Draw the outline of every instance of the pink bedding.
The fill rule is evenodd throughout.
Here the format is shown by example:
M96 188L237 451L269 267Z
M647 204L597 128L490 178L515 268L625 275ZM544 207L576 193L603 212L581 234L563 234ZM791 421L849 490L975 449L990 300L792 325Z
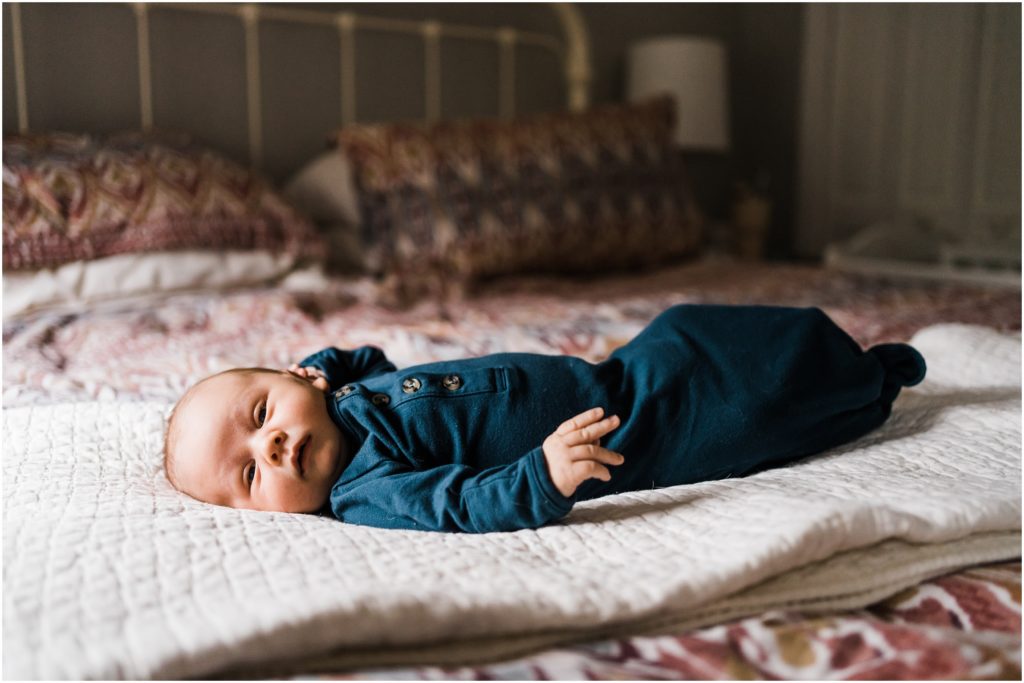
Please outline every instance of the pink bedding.
M1008 563L964 571L920 584L866 609L823 616L806 616L792 612L774 612L680 634L606 641L552 650L522 659L488 665L453 668L427 667L320 675L325 679L539 680L784 679L886 679L895 680L957 679L1020 680L1020 563Z
M440 306L427 302L403 311L387 310L364 302L367 282L339 280L315 295L263 290L220 295L177 296L153 305L76 314L46 314L4 325L4 406L84 400L175 400L190 383L212 372L239 365L282 367L323 346L380 345L398 365L506 351L573 354L597 361L625 342L668 305L687 302L750 303L821 307L862 344L908 339L917 329L938 322L968 322L1012 331L1021 329L1021 292L929 283L903 283L831 273L815 267L792 265L750 265L703 262L647 273L589 281L526 277L493 284L463 302ZM1020 564L1016 563L971 570L931 581L865 610L819 617L777 612L685 633L600 642L553 650L512 662L458 669L417 668L336 676L366 678L930 678L1020 678Z
M338 280L317 294L296 294L275 290L260 290L221 295L192 295L169 298L160 304L84 314L46 314L4 325L4 401L6 405L73 400L175 400L189 383L215 371L240 364L282 367L324 346L379 345L400 365L504 351L563 353L598 360L628 340L658 313L674 303L699 302L819 306L863 345L908 338L919 328L936 322L955 321L989 325L1005 331L1021 329L1020 291L921 283L907 284L836 274L808 266L695 263L649 273L586 281L534 277L500 281L467 300L442 306L426 302L403 311L388 310L362 302L367 282Z

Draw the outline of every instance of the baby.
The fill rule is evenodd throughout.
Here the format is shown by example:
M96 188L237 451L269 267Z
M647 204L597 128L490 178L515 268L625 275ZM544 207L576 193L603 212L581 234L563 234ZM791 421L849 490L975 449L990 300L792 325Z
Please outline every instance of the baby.
M733 477L823 451L859 437L884 423L901 388L922 381L926 364L918 352L906 344L882 344L865 351L819 309L750 306L679 305L666 310L630 342L596 365L574 357L511 353L419 365L398 371L378 348L324 349L285 371L257 368L233 369L202 380L187 391L171 414L165 448L166 472L174 487L201 501L234 507L287 512L328 512L342 521L379 527L484 533L538 527L564 517L576 501L622 492Z

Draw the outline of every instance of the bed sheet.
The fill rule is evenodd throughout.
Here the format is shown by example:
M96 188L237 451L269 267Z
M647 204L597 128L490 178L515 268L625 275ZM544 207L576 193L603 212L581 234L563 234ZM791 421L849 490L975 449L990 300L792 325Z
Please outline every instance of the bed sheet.
M317 293L253 290L218 296L188 295L169 298L157 305L77 314L45 314L4 325L4 406L35 405L77 400L122 401L148 400L173 401L192 381L236 364L282 367L323 346L379 345L401 365L502 351L569 353L597 361L625 342L663 309L677 303L755 303L821 307L863 345L908 339L918 329L937 322L974 322L1004 331L1020 329L1020 292L931 283L909 283L837 274L809 266L703 262L658 271L587 282L535 277L501 281L462 302L439 305L427 301L400 312L371 305L369 283L356 280L334 280ZM822 617L776 612L690 632L629 638L557 649L512 662L455 669L427 667L327 674L332 677L391 678L763 678L1020 678L1020 564L1011 563L962 572L926 583L865 610Z
M908 339L915 331L935 322L979 323L1004 331L1021 329L1020 290L975 288L945 284L900 282L834 273L812 266L721 262L698 262L652 272L586 281L536 277L508 279L483 288L472 298L442 305L426 301L402 311L372 305L372 287L364 280L331 280L316 293L297 293L271 289L248 290L231 294L175 296L152 305L74 314L44 314L4 324L4 404L10 406L77 400L174 400L195 380L228 367L247 365L283 367L329 344L348 348L368 343L383 347L398 366L506 351L573 354L596 362L627 341L662 310L678 303L732 303L819 306L863 345Z

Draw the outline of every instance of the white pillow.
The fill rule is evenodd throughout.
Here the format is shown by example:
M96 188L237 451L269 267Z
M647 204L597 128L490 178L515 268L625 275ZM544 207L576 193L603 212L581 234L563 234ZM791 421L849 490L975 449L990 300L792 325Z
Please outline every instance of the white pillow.
M358 197L350 164L339 151L330 151L322 154L301 168L284 188L283 193L290 203L303 211L315 221L324 225L336 225L345 224L358 227L359 221Z
M46 268L33 271L12 271L3 273L3 319L44 310L79 311L103 305L190 291L214 291L270 283L295 271L295 256L248 250L229 251L189 250L185 251L117 255L89 261L77 261L53 268ZM313 271L320 272L320 265L309 266Z
M330 151L322 154L301 168L286 185L282 193L289 203L299 209L316 222L329 242L329 263L332 268L344 271L362 271L365 263L363 245L359 230L360 222L358 196L350 163L339 151Z

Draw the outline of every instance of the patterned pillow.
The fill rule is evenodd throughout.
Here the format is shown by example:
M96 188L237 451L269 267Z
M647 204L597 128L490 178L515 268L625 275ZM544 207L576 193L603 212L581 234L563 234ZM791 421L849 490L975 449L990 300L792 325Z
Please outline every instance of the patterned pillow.
M671 139L675 111L671 98L663 97L643 104L603 106L581 113L546 114L512 121L478 120L440 123L427 127L410 124L355 125L341 129L334 139L354 167L365 240L376 271L408 281L431 276L467 281L493 275L534 271L561 272L595 272L651 265L694 252L700 237L699 217Z
M55 133L4 138L3 179L3 266L11 270L28 270L120 254L191 249L257 249L309 258L320 257L324 246L312 225L287 204L259 176L205 148L192 144L186 135L129 133L98 139L91 136Z

